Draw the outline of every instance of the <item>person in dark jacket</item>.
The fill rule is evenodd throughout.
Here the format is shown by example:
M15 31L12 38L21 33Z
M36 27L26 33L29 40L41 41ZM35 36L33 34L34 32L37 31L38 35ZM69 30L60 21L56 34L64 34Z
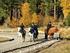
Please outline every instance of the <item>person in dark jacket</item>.
M25 32L23 22L20 26L20 30L19 31L22 35L22 37L24 40L25 41L26 30Z
M52 27L52 23L50 21L47 26L47 28L51 28Z
M31 29L30 30L33 35L34 41L37 37L38 39L38 28L37 24L32 23L34 24L31 25Z
M36 24L34 24L34 29L36 33L35 34L35 38L38 38L38 25Z
M49 29L53 26L52 25L50 21L47 25L47 28L45 30L45 39L48 40L48 33Z

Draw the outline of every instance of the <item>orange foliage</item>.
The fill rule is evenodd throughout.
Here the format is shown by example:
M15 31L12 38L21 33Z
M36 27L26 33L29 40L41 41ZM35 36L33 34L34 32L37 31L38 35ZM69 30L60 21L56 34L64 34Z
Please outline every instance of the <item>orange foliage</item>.
M21 17L20 21L19 19L19 24L20 26L22 22L24 25L24 26L28 26L31 22L30 18L25 18Z
M17 22L16 18L12 17L13 19L9 21L8 25L11 27L13 27L13 28L18 26L18 22Z
M39 23L41 19L36 13L33 13L32 16L32 22L38 24L39 24Z
M22 16L19 21L19 24L23 23L25 26L29 25L31 22L31 17L30 12L29 3L25 2L24 5L22 2L21 6L21 10Z
M22 2L21 6L22 16L27 16L25 15L29 16L29 12L30 14L29 10L30 12L29 3L26 2L26 3L23 4Z
M70 11L70 0L59 0L61 1L61 5L63 8L64 17L66 18L66 17Z
M47 24L50 20L53 24L54 20L54 17L50 16L45 16L43 23L43 25L47 25Z

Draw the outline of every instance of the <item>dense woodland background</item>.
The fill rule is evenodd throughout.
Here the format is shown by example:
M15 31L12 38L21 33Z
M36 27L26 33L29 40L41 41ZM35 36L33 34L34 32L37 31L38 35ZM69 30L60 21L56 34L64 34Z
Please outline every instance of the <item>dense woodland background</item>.
M60 25L65 26L70 26L70 3L69 2L70 0L0 0L0 25L4 25L5 24L10 27L16 27L22 24L20 23L23 23L26 27L33 23L35 23L39 25L39 26L43 26L48 25L46 24L50 21L55 25L57 23L61 23L59 22L63 23Z

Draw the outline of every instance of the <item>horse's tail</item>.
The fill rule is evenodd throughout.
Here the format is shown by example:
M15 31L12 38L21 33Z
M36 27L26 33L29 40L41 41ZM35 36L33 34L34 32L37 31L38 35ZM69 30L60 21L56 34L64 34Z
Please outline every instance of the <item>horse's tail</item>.
M22 34L25 35L26 35L26 31L24 29Z

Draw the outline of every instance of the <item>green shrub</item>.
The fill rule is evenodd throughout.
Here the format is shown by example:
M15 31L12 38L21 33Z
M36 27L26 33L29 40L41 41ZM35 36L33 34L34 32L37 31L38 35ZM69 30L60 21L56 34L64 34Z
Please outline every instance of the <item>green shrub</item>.
M64 25L66 26L70 26L70 12L64 21Z
M3 17L5 17L6 19L7 15L6 10L5 10L2 8L0 8L0 18Z

